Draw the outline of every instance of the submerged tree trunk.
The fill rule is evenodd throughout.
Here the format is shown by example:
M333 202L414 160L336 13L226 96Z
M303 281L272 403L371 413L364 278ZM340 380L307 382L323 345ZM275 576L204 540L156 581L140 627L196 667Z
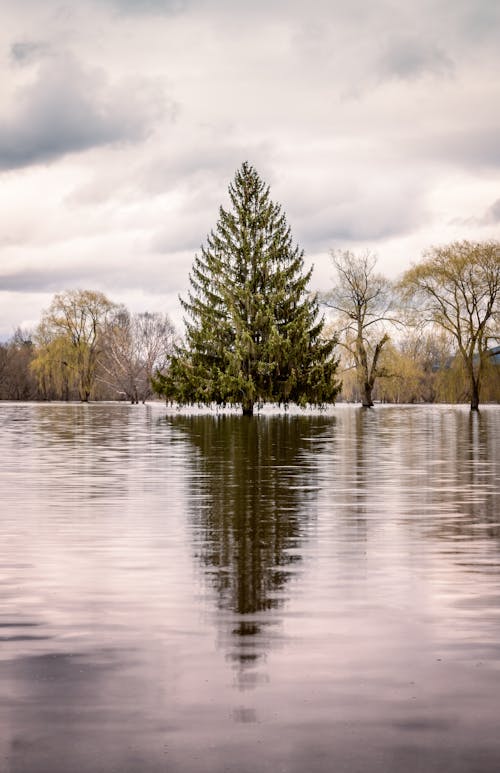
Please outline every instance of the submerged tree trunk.
M368 352L363 335L362 319L358 320L358 333L356 345L356 353L355 357L361 394L362 407L373 407L373 391L376 379L381 373L378 366L381 353L384 346L389 340L389 336L385 333L377 343L375 347L372 360L370 365Z
M468 357L464 357L467 371L469 376L471 400L470 403L470 407L471 411L478 411L479 409L480 392L481 372L482 363L481 358L481 353L479 356L479 362L474 362L474 355L472 352Z
M471 411L479 411L479 379L474 377L471 380L471 406L470 404Z
M364 382L362 390L362 407L373 407L372 390L372 386L368 383Z

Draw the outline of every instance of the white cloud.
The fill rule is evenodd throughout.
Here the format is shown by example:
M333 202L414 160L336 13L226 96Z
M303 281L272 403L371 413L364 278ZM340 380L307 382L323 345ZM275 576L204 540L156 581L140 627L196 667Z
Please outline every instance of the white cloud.
M14 299L3 306L0 337L26 318L25 305L72 284L101 289L120 300L178 314L177 292L185 294L192 257L215 223L236 168L245 160L255 165L287 213L294 237L316 264L315 281L328 282L329 247L373 248L380 255L380 269L394 273L418 258L424 246L454 238L498 238L498 192L500 185L498 73L500 8L496 0L424 0L420 3L318 0L306 6L299 0L261 0L238 4L224 0L77 0L70 4L23 0L5 4L0 13L0 40L6 71L0 85L0 162L2 185L0 192L0 287Z

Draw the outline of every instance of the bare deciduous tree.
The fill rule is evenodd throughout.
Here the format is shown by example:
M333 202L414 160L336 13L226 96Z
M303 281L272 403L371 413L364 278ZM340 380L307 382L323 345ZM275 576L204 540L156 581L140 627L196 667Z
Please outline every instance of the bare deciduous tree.
M359 256L348 250L330 252L336 272L336 281L334 287L322 296L321 303L335 311L335 315L333 323L339 344L347 354L348 367L355 368L360 390L362 405L370 408L373 404L373 390L377 377L386 374L381 364L382 351L389 340L387 326L398 323L395 313L395 296L392 283L382 275L375 272L377 257L369 252Z
M168 315L147 312L143 313L130 314L125 308L121 307L107 326L104 338L105 355L102 359L100 369L100 380L133 403L143 402L152 395L151 377L153 373L165 371L172 353L175 335L175 329Z

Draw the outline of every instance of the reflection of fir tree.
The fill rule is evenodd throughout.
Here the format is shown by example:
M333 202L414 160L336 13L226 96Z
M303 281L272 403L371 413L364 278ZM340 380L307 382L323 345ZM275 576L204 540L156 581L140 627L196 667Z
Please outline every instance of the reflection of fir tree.
M233 634L245 637L260 634L266 611L277 607L283 602L285 585L293 570L293 564L301 558L298 552L306 519L310 516L306 506L315 496L314 478L316 463L308 464L307 450L313 437L320 434L326 422L320 417L267 417L251 420L236 416L179 416L171 419L173 426L186 432L201 453L196 459L190 490L195 531L199 540L198 555L210 574L218 594L220 607L237 615L233 623ZM236 657L241 661L256 657L242 641Z

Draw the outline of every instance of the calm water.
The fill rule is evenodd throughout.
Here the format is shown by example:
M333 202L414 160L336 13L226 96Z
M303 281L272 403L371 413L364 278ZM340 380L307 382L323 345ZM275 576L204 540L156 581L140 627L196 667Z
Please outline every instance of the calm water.
M500 408L486 408L476 417L463 407L377 407L373 412L340 405L327 414L253 417L166 414L163 406L1 404L0 633L0 772L5 773L331 773L499 773L500 764Z

